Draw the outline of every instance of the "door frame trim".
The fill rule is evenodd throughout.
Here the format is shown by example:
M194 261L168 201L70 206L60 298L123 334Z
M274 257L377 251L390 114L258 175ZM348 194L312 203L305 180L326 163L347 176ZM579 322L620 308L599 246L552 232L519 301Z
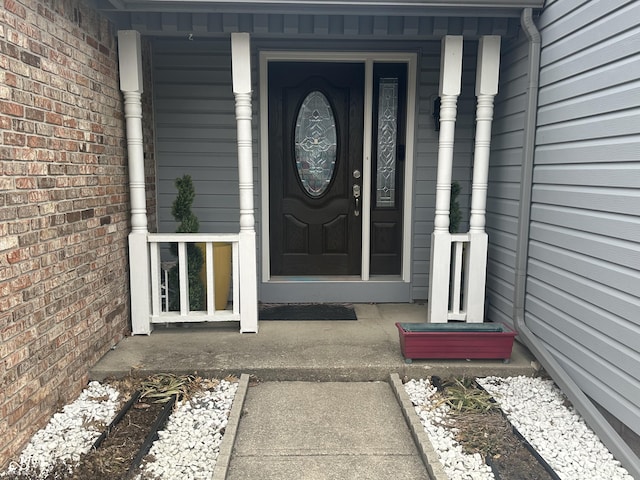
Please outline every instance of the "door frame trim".
M417 52L345 51L315 51L293 50L284 51L264 50L259 52L259 89L260 145L261 233L261 258L262 282L266 283L273 279L270 274L269 242L270 226L269 193L269 133L268 110L268 63L272 61L300 61L365 63L363 155L362 255L360 279L355 281L367 282L371 280L369 268L370 262L370 219L372 170L371 172L373 93L373 63L407 63L407 95L404 176L402 261L401 282L410 283L412 210L413 196L413 177L414 149L417 84ZM312 277L305 277L305 281Z

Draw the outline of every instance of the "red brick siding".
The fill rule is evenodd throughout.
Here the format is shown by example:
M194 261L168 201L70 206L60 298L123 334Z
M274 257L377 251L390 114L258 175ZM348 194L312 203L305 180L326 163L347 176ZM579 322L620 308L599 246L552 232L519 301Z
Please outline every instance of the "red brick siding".
M44 425L56 408L74 398L86 383L88 369L113 345L126 335L129 328L129 302L127 236L129 229L129 196L123 104L119 90L116 36L113 26L81 0L0 0L0 211L0 468L17 455L34 431ZM152 141L146 141L146 157L153 163ZM154 184L153 165L148 168L150 183ZM148 195L153 210L155 193ZM150 112L147 96L145 113Z

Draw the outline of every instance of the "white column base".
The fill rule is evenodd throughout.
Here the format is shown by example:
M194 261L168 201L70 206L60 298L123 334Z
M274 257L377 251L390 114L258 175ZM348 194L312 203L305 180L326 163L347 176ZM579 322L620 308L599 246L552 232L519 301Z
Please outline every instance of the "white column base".
M128 237L129 243L129 253L130 287L132 332L133 335L147 335L151 333L152 329L152 325L150 319L150 270L147 237L147 232L131 232Z
M470 233L470 237L469 254L465 293L466 293L465 301L466 319L466 323L484 323L485 303L486 271L487 266L488 236L486 233Z
M448 323L449 299L450 268L451 254L451 234L446 231L436 231L432 234L431 241L431 254L428 301L428 314L427 321L430 323Z
M256 232L241 231L239 234L239 253L240 281L241 285L240 292L240 312L241 316L240 327L240 333L258 333L258 310L257 285Z

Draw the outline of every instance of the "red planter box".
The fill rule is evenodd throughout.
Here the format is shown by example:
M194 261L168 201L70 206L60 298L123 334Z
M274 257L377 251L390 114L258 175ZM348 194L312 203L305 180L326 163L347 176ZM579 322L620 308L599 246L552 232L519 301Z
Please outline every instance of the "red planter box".
M517 333L505 324L499 323L484 323L480 324L466 323L396 323L399 333L401 350L406 362L410 364L413 359L501 359L507 363L511 356L513 340Z

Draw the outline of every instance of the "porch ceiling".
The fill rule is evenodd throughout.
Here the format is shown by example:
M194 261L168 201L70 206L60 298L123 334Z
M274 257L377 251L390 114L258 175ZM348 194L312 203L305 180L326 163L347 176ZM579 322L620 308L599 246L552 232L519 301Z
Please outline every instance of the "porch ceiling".
M499 35L505 37L516 36L520 23L518 17L402 16L349 15L252 14L187 12L106 12L119 30L138 30L142 35L165 36L176 36L193 35L199 37L214 37L228 34L232 32L247 32L255 36L275 38L283 37L338 38L383 39L387 40L438 39L445 35L462 35L469 40L484 35Z
M541 8L545 0L495 0L491 1L469 0L426 1L422 0L335 0L329 1L307 0L242 0L233 2L218 0L95 0L96 6L110 17L119 29L135 29L143 34L160 35L198 34L202 37L241 31L259 35L345 35L410 36L438 38L445 34L458 34L468 36L497 34L508 36L524 8Z

